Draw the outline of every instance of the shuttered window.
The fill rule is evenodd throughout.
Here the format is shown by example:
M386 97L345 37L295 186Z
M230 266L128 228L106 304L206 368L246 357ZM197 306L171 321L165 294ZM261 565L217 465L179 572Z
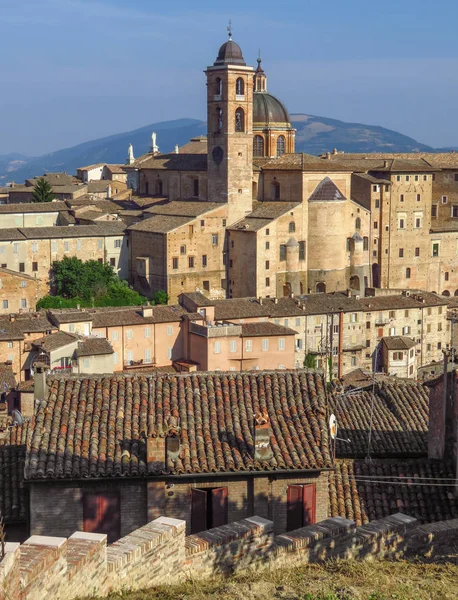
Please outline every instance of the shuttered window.
M293 530L316 523L316 488L315 484L307 484L305 485L289 485L287 492L287 531Z
M119 492L103 492L99 493L83 493L83 528L85 532L99 533L106 534L108 543L112 543L120 538L120 497Z
M193 488L191 491L191 532L192 534L223 525L228 524L228 491L226 487L202 489Z

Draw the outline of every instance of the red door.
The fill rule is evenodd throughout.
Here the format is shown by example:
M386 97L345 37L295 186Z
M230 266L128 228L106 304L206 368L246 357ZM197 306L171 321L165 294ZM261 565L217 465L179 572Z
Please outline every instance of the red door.
M103 492L99 493L84 493L83 500L83 529L87 532L101 533L106 534L108 543L111 543L120 538L120 497L118 492Z
M217 527L224 525L228 523L228 506L227 502L228 496L228 490L225 486L220 488L216 488L211 490L212 499L211 500L211 507L212 511L211 518L211 528Z
M287 491L287 531L291 531L312 524L316 523L316 488L315 484L307 484L305 485L289 485Z
M207 490L203 490L194 488L191 491L191 533L194 534L207 529Z

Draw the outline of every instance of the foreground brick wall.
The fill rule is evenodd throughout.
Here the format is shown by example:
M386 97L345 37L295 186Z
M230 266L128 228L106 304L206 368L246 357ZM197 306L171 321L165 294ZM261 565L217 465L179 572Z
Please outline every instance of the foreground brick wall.
M0 600L43 600L49 598L66 600L91 595L103 596L112 591L135 590L163 584L174 584L189 578L207 578L222 574L227 575L249 569L271 569L340 558L360 560L379 558L397 559L414 556L446 555L457 551L458 519L420 526L414 518L399 513L357 528L352 520L337 517L275 537L272 521L255 516L185 538L186 521L165 517L160 517L127 535L107 548L105 535L77 532L69 538L40 536L32 536L23 545L7 544L5 557L0 563Z

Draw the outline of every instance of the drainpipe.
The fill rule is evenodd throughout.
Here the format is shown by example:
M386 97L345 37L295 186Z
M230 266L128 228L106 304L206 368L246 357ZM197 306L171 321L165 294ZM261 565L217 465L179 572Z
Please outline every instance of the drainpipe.
M343 311L340 311L339 316L339 334L338 345L339 343L338 350L339 354L338 361L338 378L340 379L343 375L343 325L344 315Z

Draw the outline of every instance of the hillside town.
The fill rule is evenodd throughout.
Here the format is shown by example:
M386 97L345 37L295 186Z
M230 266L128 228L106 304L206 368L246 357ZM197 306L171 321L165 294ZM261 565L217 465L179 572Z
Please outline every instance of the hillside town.
M268 68L259 57L253 68L230 33L205 71L207 87L207 135L193 138L170 153L161 153L161 136L151 131L151 151L139 157L130 144L123 164L84 164L73 174L50 172L0 188L0 600L68 599L150 587L197 578L334 559L397 558L452 555L458 541L458 394L455 355L458 333L458 153L358 154L334 150L318 156L295 152L295 133L287 107L268 91ZM63 294L62 273L90 264L138 302L101 301L92 287L87 299L77 294Z

